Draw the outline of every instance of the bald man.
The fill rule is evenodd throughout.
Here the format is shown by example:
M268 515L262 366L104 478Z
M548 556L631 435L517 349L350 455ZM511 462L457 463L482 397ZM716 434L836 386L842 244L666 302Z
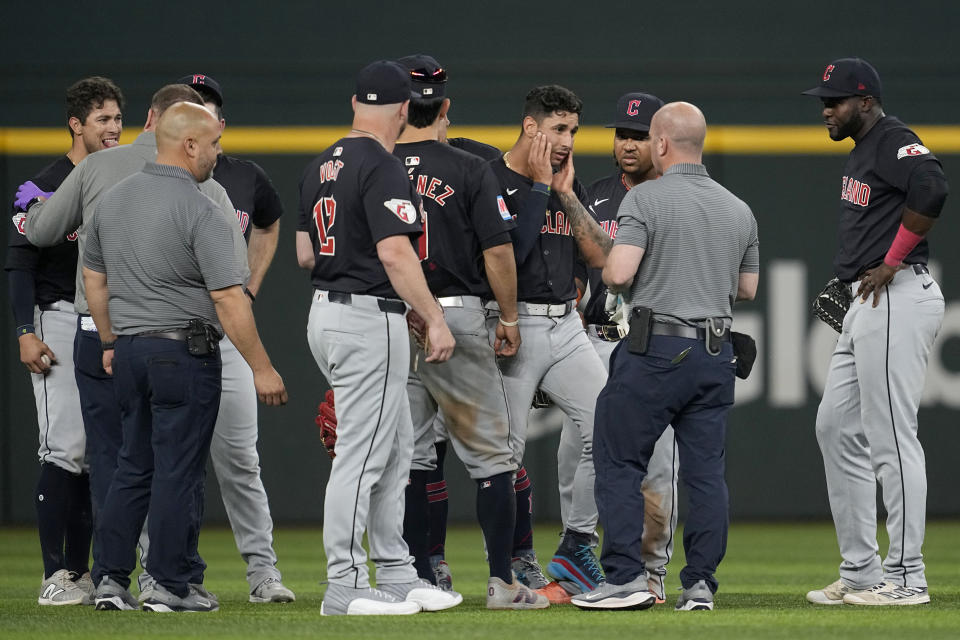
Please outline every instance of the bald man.
M203 496L204 469L220 401L221 385L220 340L226 332L252 369L258 397L268 406L286 403L286 390L261 344L243 287L249 276L245 244L235 219L197 188L209 178L215 165L220 134L219 121L201 106L181 101L168 108L157 121L157 162L147 162L142 171L123 180L103 196L91 221L84 256L83 273L89 307L102 342L104 371L114 376L124 439L96 531L102 545L93 570L96 609L133 609L138 604L128 590L138 534L149 511L148 530L151 546L146 569L157 581L142 607L154 611L215 611L219 603L198 585L205 566L197 551Z
M594 445L597 502L600 522L605 531L601 560L608 582L571 600L582 609L646 609L655 603L642 557L644 497L640 490L654 446L668 425L674 425L682 476L690 501L684 535L687 566L680 573L683 589L675 608L681 611L714 609L715 573L725 551L728 522L727 489L724 478L724 446L726 419L733 402L735 366L731 340L732 300L752 300L757 290L759 268L757 224L748 206L709 177L701 159L707 123L696 106L683 102L665 105L652 117L650 131L652 164L661 179L640 183L626 194L618 212L618 233L601 274L606 285L629 301L630 333L612 353L609 380L597 400Z

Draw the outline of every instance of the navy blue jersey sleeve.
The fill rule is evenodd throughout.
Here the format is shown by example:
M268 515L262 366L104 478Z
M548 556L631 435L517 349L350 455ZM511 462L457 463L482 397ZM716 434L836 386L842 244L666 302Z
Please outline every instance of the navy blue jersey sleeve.
M262 228L272 225L283 213L282 204L278 193L271 180L260 166L255 163L252 163L256 171L255 196L255 206L251 218L255 227Z

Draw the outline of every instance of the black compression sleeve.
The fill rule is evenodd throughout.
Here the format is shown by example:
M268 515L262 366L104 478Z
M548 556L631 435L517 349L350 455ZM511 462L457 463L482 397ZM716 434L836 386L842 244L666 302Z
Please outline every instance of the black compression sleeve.
M941 167L935 163L924 163L926 166L912 173L909 180L906 201L906 206L910 209L925 216L935 218L939 216L941 212L948 194L949 188Z
M29 271L12 270L8 272L9 295L16 327L28 325L33 325L34 320L35 288L33 276Z
M516 262L519 266L525 260L535 245L545 221L545 214L549 197L549 190L542 187L546 186L536 182L527 197L522 211L518 214L517 225L510 233L513 240Z

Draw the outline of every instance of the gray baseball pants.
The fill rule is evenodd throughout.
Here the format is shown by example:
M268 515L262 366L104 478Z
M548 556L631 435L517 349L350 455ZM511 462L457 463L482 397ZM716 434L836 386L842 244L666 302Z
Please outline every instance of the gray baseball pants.
M829 498L841 554L840 574L846 585L863 590L885 580L901 586L927 587L921 550L925 530L926 482L924 453L917 436L917 415L930 351L943 319L944 301L940 288L925 270L908 268L897 273L874 309L871 297L865 304L855 299L846 315L837 345L832 357L816 422L816 434L823 455ZM881 565L877 540L876 488L878 480L882 488L883 500L888 515L886 524L890 542L886 557ZM850 286L854 296L859 286L858 281Z
M417 579L412 557L402 536L406 486L412 460L414 437L406 388L410 361L410 344L404 314L380 311L377 298L353 294L351 304L329 302L325 291L315 291L308 321L308 340L312 354L335 394L338 419L338 438L325 496L323 541L327 559L327 581L358 589L370 586L366 554L361 543L366 532L378 583L408 582Z

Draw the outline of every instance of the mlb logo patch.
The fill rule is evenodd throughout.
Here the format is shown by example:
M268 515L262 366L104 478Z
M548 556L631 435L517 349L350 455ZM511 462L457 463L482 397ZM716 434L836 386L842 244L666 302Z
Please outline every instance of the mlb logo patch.
M342 155L343 148L341 146L337 146L339 147L336 147L333 153L334 158Z
M508 208L502 195L497 195L497 201L498 211L503 219L508 221L512 219L512 216Z
M405 159L405 165L409 167L410 166L418 166L420 163L420 156L407 156Z
M365 98L369 101L376 101L378 96L378 94L374 93L368 93Z
M485 489L490 487L492 484L492 482L488 480L481 482L481 488Z
M911 157L925 155L930 153L930 150L921 144L917 143L907 145L900 148L897 153L897 160L901 159L905 157Z

